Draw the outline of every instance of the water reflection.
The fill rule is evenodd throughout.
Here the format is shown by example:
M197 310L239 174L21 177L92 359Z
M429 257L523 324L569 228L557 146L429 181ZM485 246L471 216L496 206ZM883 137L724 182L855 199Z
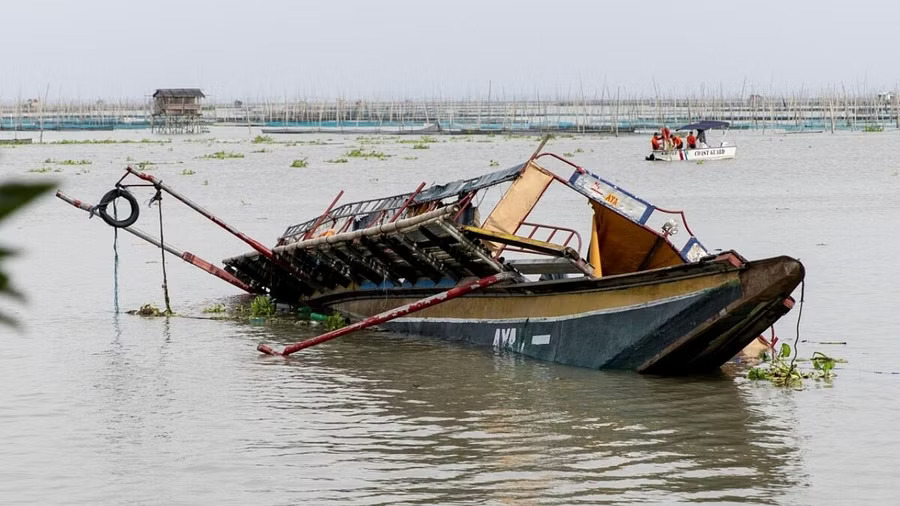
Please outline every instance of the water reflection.
M263 388L277 438L251 452L288 459L304 470L290 486L322 498L334 494L344 497L429 502L494 500L598 503L630 500L698 500L771 502L779 490L795 485L793 463L798 457L790 420L771 419L729 376L681 379L644 377L629 373L602 372L549 364L448 344L372 333L301 353L301 358L287 361L260 359L266 383L281 383L282 388Z
M104 448L103 468L108 478L102 482L93 499L115 501L120 497L121 487L141 482L143 478L134 475L136 469L152 467L159 459L166 460L167 445L178 425L172 425L172 415L180 409L180 396L171 385L170 368L170 347L172 336L172 321L168 318L148 319L114 313L112 324L112 340L107 348L96 352L100 359L95 370L90 397L95 400L93 417L98 421L97 435Z

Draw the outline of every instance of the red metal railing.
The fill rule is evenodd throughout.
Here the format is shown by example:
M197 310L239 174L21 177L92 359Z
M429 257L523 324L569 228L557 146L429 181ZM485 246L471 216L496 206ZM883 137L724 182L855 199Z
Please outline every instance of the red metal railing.
M669 210L653 206L655 210L665 213L669 214L678 215L680 216L687 232L688 232L690 236L694 236L694 235L689 226L685 215L683 211L678 210L678 211L673 210Z
M582 242L580 234L573 229L565 227L548 225L528 222L522 222L516 230L514 235L520 235L519 232L523 227L532 227L530 232L526 237L530 239L540 240L545 242L552 243L558 232L561 236L565 236L565 241L554 243L566 247L575 239L577 245L576 250L581 254ZM543 255L544 253L518 248L514 248L503 245L495 255L495 258L500 256L505 251L512 251ZM547 238L534 237L542 230L547 232Z

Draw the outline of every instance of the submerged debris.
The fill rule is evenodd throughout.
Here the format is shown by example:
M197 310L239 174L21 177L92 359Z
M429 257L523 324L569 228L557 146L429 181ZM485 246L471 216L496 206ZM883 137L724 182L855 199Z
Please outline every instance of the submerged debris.
M770 380L775 386L790 387L800 387L804 379L822 380L829 382L836 376L833 370L836 363L840 360L828 356L820 352L814 352L810 360L813 366L813 370L804 370L797 367L794 360L789 360L791 353L791 345L783 343L778 353L771 357L769 352L762 352L761 358L766 365L751 368L746 375L749 380Z
M152 304L145 304L137 310L131 310L126 312L129 314L149 317L168 316L172 316L176 313L161 310L156 306Z

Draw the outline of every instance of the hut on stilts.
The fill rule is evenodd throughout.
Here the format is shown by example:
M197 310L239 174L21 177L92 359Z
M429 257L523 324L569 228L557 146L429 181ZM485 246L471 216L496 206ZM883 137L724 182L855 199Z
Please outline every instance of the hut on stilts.
M192 88L178 88L176 89L157 89L152 96L151 132L170 134L197 133L205 131L201 120L202 116L201 100L206 97L200 89Z

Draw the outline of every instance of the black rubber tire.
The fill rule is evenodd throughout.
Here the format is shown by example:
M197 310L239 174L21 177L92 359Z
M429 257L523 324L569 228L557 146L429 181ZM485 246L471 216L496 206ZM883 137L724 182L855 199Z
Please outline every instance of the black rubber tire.
M137 200L130 192L123 188L116 188L106 193L101 200L97 212L100 216L108 225L118 228L125 228L135 223L139 216L139 206ZM107 213L107 207L111 202L120 197L126 199L129 203L131 207L131 213L127 218L119 220L115 219Z

